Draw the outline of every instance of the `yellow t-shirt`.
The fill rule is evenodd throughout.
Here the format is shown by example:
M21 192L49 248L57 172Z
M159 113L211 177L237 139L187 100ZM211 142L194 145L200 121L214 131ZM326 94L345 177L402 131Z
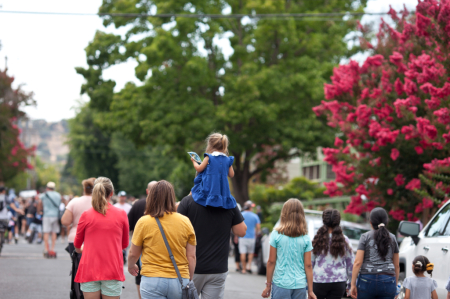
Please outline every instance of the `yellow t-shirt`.
M132 243L137 246L142 246L142 264L141 275L148 277L178 278L174 268L155 218L145 215L139 219L133 233ZM186 255L186 249L187 243L196 246L196 239L193 227L189 219L181 214L175 213L170 214L165 214L160 220L162 226L180 272L183 278L190 278L189 275L188 261Z

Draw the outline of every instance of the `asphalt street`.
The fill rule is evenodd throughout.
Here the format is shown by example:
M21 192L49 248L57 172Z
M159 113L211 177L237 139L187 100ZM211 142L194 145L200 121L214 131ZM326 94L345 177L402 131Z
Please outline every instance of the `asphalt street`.
M0 257L0 299L60 299L69 298L71 261L69 255L64 249L67 244L62 244L58 239L56 250L58 256L57 259L45 259L43 256L44 245L28 244L22 238L18 244L5 244ZM226 283L225 299L238 299L261 298L261 294L265 286L265 277L254 274L242 274L235 272L235 268L232 257L229 261L229 274ZM125 288L121 297L123 299L134 299L138 298L134 278L125 270L126 280L124 284Z

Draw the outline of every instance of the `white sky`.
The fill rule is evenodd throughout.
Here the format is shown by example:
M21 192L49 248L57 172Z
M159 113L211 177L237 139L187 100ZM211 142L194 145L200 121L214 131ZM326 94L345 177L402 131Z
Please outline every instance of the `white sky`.
M37 106L25 108L28 115L34 119L44 119L48 121L56 121L74 116L75 112L73 108L77 106L77 102L81 99L80 88L83 82L83 77L75 73L75 66L87 67L84 49L92 39L97 29L105 31L100 18L93 16L64 16L17 14L8 14L0 13L0 39L2 46L0 53L0 68L4 69L5 63L4 56L8 57L8 73L16 78L15 85L24 84L24 90L34 92ZM74 12L87 13L96 13L103 0L0 0L1 10L8 11ZM105 79L114 79L117 84L116 89L120 90L128 81L138 81L133 74L136 63L128 62L107 70L104 74ZM396 9L402 8L405 2L409 10L413 10L418 0L369 0L366 11L375 12L383 12L389 10L389 3ZM218 42L225 49L229 43ZM364 17L363 22L374 18ZM87 101L87 96L81 100Z

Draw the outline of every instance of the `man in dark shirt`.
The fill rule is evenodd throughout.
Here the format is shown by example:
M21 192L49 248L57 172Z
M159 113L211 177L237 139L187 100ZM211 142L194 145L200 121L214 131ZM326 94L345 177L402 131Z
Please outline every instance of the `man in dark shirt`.
M225 282L228 272L228 258L230 235L231 229L236 236L243 237L246 233L246 226L242 215L238 207L231 209L227 209L201 206L194 201L191 195L182 199L178 207L178 213L186 216L190 219L195 231L197 240L196 255L197 261L193 280L198 292L202 299L222 299L224 296Z
M130 236L131 236L137 223L140 218L144 215L146 206L146 198L142 198L133 204L132 208L128 214L129 227L130 231ZM135 282L137 286L139 298L141 298L140 291L140 286L141 278L140 271L137 276L135 278ZM146 194L148 195L151 188L152 187L158 182L156 181L151 181L148 185L146 190ZM138 263L139 271L141 266L140 263L140 259L139 258Z

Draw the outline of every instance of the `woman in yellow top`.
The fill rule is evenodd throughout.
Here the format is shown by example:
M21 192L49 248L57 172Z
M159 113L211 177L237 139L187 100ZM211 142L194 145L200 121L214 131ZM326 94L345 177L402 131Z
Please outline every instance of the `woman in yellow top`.
M169 244L182 277L184 286L193 278L196 262L196 241L194 229L188 218L176 212L175 194L173 187L169 182L162 180L152 187L147 197L145 215L138 221L134 230L128 261L128 272L134 276L138 274L139 269L136 263L142 254L141 282L140 286L141 298L146 299L157 298L178 299L182 298L181 286L167 249L155 218L159 218Z

